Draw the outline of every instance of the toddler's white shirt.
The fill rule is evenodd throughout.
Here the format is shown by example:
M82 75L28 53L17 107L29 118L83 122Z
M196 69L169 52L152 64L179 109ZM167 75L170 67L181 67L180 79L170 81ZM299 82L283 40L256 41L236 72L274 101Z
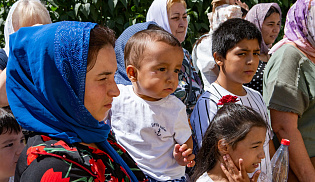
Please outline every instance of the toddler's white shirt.
M111 123L112 129L115 134L118 143L124 147L135 161L143 172L147 175L157 180L162 181L174 179L178 179L185 175L185 166L180 166L175 160L173 156L174 145L177 143L181 145L185 143L191 136L191 130L188 122L185 105L180 100L174 96L170 95L158 101L148 101L144 100L135 94L131 85L118 85L121 94L113 100L112 107L112 112Z

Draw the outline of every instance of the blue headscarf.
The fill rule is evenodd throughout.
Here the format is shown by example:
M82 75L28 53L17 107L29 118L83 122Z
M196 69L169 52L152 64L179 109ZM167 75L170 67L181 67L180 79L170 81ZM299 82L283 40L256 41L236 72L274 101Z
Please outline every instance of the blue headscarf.
M22 127L29 130L46 134L63 140L68 143L82 142L87 143L96 143L98 147L106 152L127 171L133 181L138 181L133 173L113 148L107 143L107 138L110 131L110 127L102 122L97 121L84 106L85 83L90 34L91 29L95 27L96 23L70 22L60 22L57 23L40 26L22 28L10 37L10 55L7 68L7 80L6 85L8 100L12 110L17 120Z
M128 77L126 71L124 57L124 49L127 42L131 36L140 31L148 29L149 25L153 24L156 25L158 25L154 22L150 21L151 22L140 23L133 25L127 28L119 37L116 41L115 44L115 50L117 62L117 70L115 76L115 80L117 84L131 85L131 82Z

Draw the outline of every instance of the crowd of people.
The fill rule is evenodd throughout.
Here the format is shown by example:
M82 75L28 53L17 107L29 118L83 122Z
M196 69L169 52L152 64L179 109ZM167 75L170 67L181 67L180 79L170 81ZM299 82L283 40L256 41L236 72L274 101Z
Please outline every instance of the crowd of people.
M146 22L130 26L116 39L113 30L92 22L65 21L52 23L46 8L39 0L18 0L11 8L5 23L5 48L0 50L0 107L0 160L0 182L27 181L78 181L185 182L208 182L219 181L242 182L271 182L271 160L282 138L290 139L289 155L290 171L288 181L315 181L315 148L314 144L315 112L315 0L297 0L287 12L283 39L274 45L281 27L282 11L277 3L260 3L250 8L239 0L212 0L212 12L208 14L210 31L196 40L191 54L180 44L185 40L188 24L186 0L154 0L147 12Z

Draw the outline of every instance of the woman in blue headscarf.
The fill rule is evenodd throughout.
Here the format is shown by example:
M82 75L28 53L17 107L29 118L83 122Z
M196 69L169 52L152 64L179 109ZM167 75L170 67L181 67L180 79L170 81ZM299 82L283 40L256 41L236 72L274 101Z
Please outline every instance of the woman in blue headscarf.
M97 25L93 23L73 22L61 22L42 26L22 28L10 37L10 58L7 68L7 90L8 100L14 114L20 125L24 128L34 132L30 137L17 163L15 179L17 181L118 181L145 181L145 177L124 149L117 144L109 133L111 128L101 120L107 119L113 97L119 96L119 91L114 80L114 75L117 67L113 45L115 40L113 32L109 29Z

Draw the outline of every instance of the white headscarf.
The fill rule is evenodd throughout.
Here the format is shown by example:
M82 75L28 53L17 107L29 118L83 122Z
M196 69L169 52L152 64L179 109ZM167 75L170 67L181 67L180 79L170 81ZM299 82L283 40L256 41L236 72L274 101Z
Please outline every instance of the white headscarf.
M237 5L233 5L225 4L220 6L219 6L216 8L214 13L211 13L213 12L207 14L208 16L209 21L210 25L210 32L216 30L219 26L222 23L229 19L234 18L242 18L242 14L241 7Z
M5 46L4 50L6 53L8 57L9 55L9 36L13 33L15 32L13 26L12 21L12 17L13 13L15 10L17 6L20 2L24 1L25 0L19 0L13 4L10 10L6 20L5 23L4 32L5 42ZM33 1L37 1L41 3L39 0L31 0Z
M146 17L146 21L153 21L155 22L165 30L172 34L169 24L167 10L167 0L154 0L149 9Z

